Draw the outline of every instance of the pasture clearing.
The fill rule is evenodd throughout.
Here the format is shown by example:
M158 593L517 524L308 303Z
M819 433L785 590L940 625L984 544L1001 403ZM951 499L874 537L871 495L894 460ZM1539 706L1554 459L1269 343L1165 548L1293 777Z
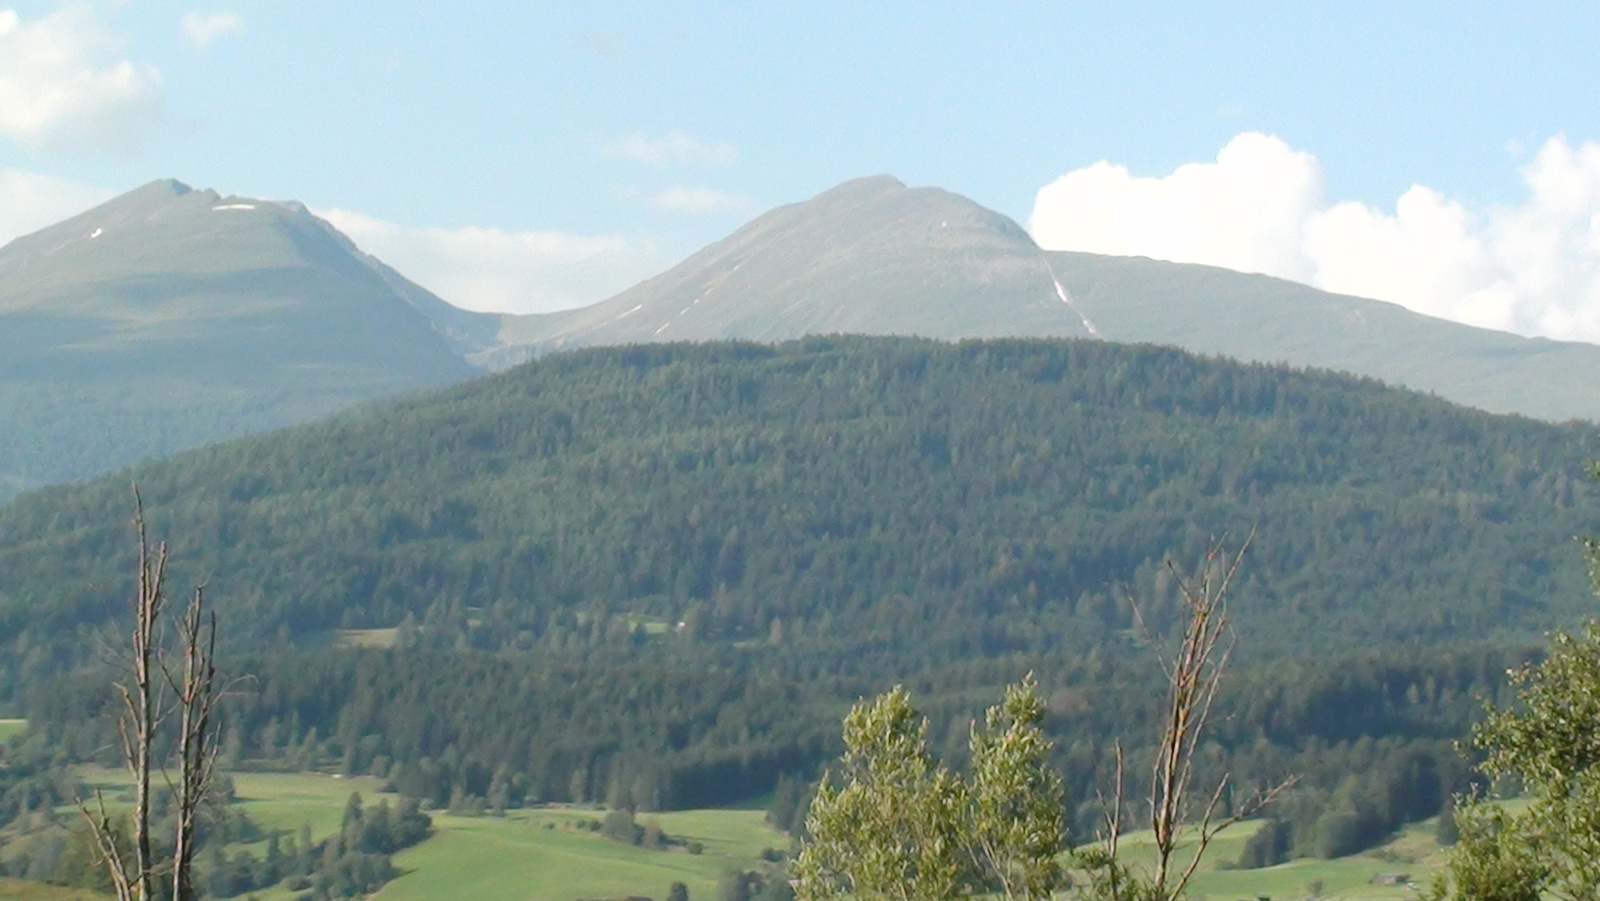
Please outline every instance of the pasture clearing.
M353 629L338 629L334 635L334 644L338 647L372 649L388 649L397 646L399 630L396 626L387 628Z
M1312 897L1314 884L1319 890L1314 895L1323 901L1417 899L1419 892L1405 884L1379 885L1378 878L1385 875L1406 874L1409 882L1424 890L1444 862L1444 853L1435 840L1436 818L1408 825L1387 842L1372 850L1336 859L1301 858L1271 867L1255 869L1227 869L1238 859L1246 841L1260 826L1262 821L1246 821L1227 830L1214 840L1190 887L1190 895L1198 899L1250 899L1266 897L1282 901ZM1125 834L1120 845L1124 858L1142 865L1155 861L1150 831ZM1176 857L1182 867L1190 859L1182 850Z
M669 836L703 844L703 854L690 854L684 847L650 850L611 841L581 827L583 821L605 815L603 811L560 809L513 810L506 818L465 818L435 815L436 836L395 856L396 865L407 873L384 887L376 897L384 901L415 901L445 897L469 897L483 901L514 901L637 896L664 898L672 882L684 882L692 898L713 899L719 877L726 871L757 869L759 852L766 847L787 848L788 839L766 827L761 811L709 810L640 815L639 822L658 821Z
M607 840L585 824L604 818L606 811L578 806L512 810L504 817L463 817L432 810L435 836L393 858L403 874L375 896L387 901L452 897L499 901L527 901L530 897L549 901L638 895L664 899L672 882L683 881L695 899L714 899L718 879L726 870L758 870L764 848L788 849L789 839L765 825L763 810L702 810L641 814L638 823L657 822L672 839L700 843L702 854L690 854L684 845L654 851ZM396 796L378 793L379 780L371 777L342 778L320 773L262 773L230 772L241 808L265 830L282 829L293 835L309 823L315 840L336 832L351 791L359 791L368 806ZM82 777L111 791L127 786L126 774L116 771L84 771ZM299 894L282 887L255 893L264 901L287 901ZM264 849L258 844L249 848L259 855Z
M69 888L0 877L0 901L112 901L111 897L87 890Z

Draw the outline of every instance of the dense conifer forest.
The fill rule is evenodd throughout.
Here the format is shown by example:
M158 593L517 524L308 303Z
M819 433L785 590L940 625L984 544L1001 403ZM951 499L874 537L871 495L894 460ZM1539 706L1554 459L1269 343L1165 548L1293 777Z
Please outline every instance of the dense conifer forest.
M836 753L838 719L854 699L904 681L924 702L941 752L959 760L968 722L1001 686L1033 670L1050 700L1052 733L1082 829L1118 738L1135 761L1145 750L1160 673L1133 606L1158 641L1176 611L1176 581L1217 536L1254 537L1232 604L1239 649L1207 768L1230 769L1247 785L1301 773L1300 787L1275 810L1294 853L1339 854L1439 808L1470 776L1452 743L1545 629L1575 624L1593 609L1575 536L1596 530L1595 428L1488 415L1356 378L1199 358L1170 349L1087 342L815 338L783 345L721 344L612 348L551 357L479 382L247 441L207 448L89 483L32 493L0 510L0 700L77 758L107 748L105 676L95 668L128 594L130 480L140 483L154 533L172 543L175 580L207 581L226 634L224 655L253 688L231 700L225 752L235 764L375 773L414 799L490 809L546 800L596 800L646 809L740 801L785 784L774 818L794 826L799 785Z

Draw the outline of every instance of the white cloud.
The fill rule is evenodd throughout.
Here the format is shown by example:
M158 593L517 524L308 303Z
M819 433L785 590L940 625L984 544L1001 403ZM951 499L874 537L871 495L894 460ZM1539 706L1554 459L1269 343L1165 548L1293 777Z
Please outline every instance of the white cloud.
M1181 262L1202 262L1243 271L1282 273L1295 267L1299 251L1299 228L1321 192L1321 180L1316 161L1308 154L1295 152L1277 138L1247 132L1231 141L1212 163L1188 163L1164 178L1135 177L1124 167L1101 162L1065 175L1038 191L1032 222L1033 237L1043 246L1112 254L1144 255Z
M1295 279L1327 290L1392 301L1428 315L1530 335L1600 342L1600 143L1573 147L1562 137L1549 140L1522 172L1529 194L1520 205L1475 211L1425 186L1414 186L1398 198L1392 213L1352 201L1325 202L1321 169L1315 158L1273 137L1248 132L1231 140L1214 162L1186 164L1165 177L1134 177L1123 167L1101 162L1065 175L1038 191L1029 228L1045 248L1143 256L1213 265Z
M576 236L551 232L513 232L477 227L455 229L409 228L353 212L330 210L317 212L367 251L452 304L476 311L539 313L579 307L602 300L664 269L672 260L651 244L622 236Z
M82 212L110 198L110 191L35 173L12 169L0 169L0 246L21 235L31 233Z
M241 16L232 12L223 12L204 14L197 11L190 11L182 17L181 26L184 33L197 47L204 48L216 39L225 35L243 31L244 23Z
M651 136L641 132L630 135L617 143L602 149L601 155L626 159L658 167L676 167L701 166L716 167L732 165L738 161L738 152L732 145L724 143L703 143L678 130L674 129L660 136Z
M25 21L12 9L0 9L0 133L27 148L74 152L95 151L126 155L138 149L148 129L160 121L162 112L161 79L156 68L117 58L119 41L88 6L69 6L35 20Z
M752 201L742 195L705 188L673 187L652 196L645 202L659 209L695 214L725 212L735 212L747 209Z

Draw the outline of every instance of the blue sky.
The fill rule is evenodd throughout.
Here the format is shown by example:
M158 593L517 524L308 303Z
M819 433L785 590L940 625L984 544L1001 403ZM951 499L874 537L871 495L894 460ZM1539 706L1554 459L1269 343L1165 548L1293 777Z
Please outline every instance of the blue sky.
M60 218L88 202L163 176L242 195L306 201L399 268L461 305L535 310L592 301L666 265L773 205L800 200L847 178L883 172L961 193L1028 224L1042 244L1226 264L1394 300L1431 313L1529 333L1600 340L1600 284L1583 277L1600 202L1600 80L1600 11L1594 4L1192 3L586 3L22 2L0 0L0 240ZM1575 210L1554 210L1541 176L1559 196L1595 193ZM1530 234L1551 244L1530 264Z

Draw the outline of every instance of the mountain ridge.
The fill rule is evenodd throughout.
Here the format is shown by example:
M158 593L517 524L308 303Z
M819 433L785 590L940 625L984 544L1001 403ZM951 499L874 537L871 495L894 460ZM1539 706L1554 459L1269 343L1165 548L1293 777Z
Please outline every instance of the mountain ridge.
M1583 374L1600 371L1600 346L1584 342L1525 337L1417 314L1395 303L1327 292L1285 279L1202 265L1054 250L1045 254L1076 306L1097 323L1106 339L1173 345L1195 352L1258 362L1278 362L1364 375L1495 413L1514 413L1557 422L1573 419L1600 421L1600 390ZM1175 315L1172 297L1183 297L1182 315Z
M886 174L848 181L807 200L772 209L660 274L588 308L531 316L476 313L454 307L368 253L297 201L266 201L160 179L0 248L0 419L12 426L0 439L0 500L31 486L95 475L139 459L317 418L361 400L462 380L556 351L601 345L734 339L777 341L822 333L898 335L953 340L976 337L1091 337L1120 342L1161 344L1238 359L1353 372L1483 409L1551 420L1600 420L1599 346L1513 336L1425 317L1392 304L1326 293L1284 280L1186 264L1041 250L1014 220L939 188L911 187Z
M583 346L661 340L782 340L820 333L896 334L949 339L1004 336L1075 337L1089 333L1056 299L1036 245L1015 221L938 188L910 188L888 175L846 182L803 202L777 207L665 272L592 307L541 316L508 318L501 340L542 352ZM938 289L952 282L982 287L960 298Z
M1600 422L1600 392L1590 374L1600 370L1600 345L1527 338L1425 316L1388 302L1334 294L1283 279L1191 264L1040 249L1020 225L965 198L934 188L912 188L887 175L849 181L812 198L771 210L663 273L598 304L561 313L505 317L495 355L504 363L575 347L674 340L783 339L822 333L910 335L951 340L975 337L1094 337L1118 342L1163 344L1247 361L1315 367L1369 376L1492 412L1518 413L1552 421L1583 419Z
M0 246L0 420L12 426L0 439L0 497L15 489L92 475L151 456L316 418L368 398L461 380L480 372L460 352L464 339L449 332L475 322L369 257L302 205L223 195L168 179L154 181L64 221Z

